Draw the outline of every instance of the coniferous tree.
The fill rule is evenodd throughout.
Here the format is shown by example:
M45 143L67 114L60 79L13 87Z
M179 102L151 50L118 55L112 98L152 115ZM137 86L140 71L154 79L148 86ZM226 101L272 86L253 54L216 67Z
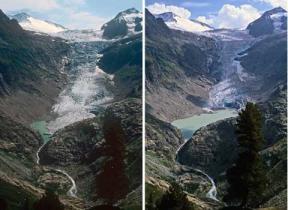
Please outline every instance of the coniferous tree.
M266 185L266 180L264 168L259 152L261 148L264 141L262 133L262 126L261 113L256 105L252 103L247 103L246 108L240 112L237 121L237 125L236 132L239 149L238 147L239 152L237 161L231 168L227 170L227 180L229 184L228 192L226 196L224 197L224 201L234 203L238 203L242 207L247 207L249 202L250 201L259 197L264 190Z
M109 119L104 122L104 135L106 142L106 149L105 154L111 158L107 161L106 161L103 167L101 173L97 177L96 181L97 185L97 196L105 199L109 204L113 204L116 201L125 197L128 192L128 184L129 182L125 172L125 165L124 161L125 157L125 135L120 122L118 119Z
M152 193L151 193L148 198L147 201L145 208L145 209L150 210L156 210L155 205L153 200L153 196Z
M1 209L6 210L8 207L7 203L5 199L0 198L0 209L3 210Z
M30 210L30 206L29 208L30 204L29 206L30 203L28 198L26 198L23 203L23 205L21 209L22 210Z
M52 190L48 190L42 198L34 204L34 210L64 210L64 206L60 201L58 195L55 194Z
M193 205L189 202L186 195L183 191L181 187L176 183L172 183L172 184L167 192L163 196L159 203L156 205L156 209L159 210L192 210L194 209Z

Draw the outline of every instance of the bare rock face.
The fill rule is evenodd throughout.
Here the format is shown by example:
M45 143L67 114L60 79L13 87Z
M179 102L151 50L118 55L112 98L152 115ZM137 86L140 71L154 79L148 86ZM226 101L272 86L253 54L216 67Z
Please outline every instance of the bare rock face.
M192 137L189 142L185 144L178 154L178 159L181 164L191 166L195 168L203 170L207 173L213 177L217 176L222 173L226 171L227 167L231 166L237 156L237 144L235 134L235 128L236 118L230 118L228 119L222 120L199 129Z
M58 131L52 136L52 140L44 147L40 154L41 164L54 168L65 170L76 182L78 192L78 196L84 198L94 205L115 204L122 205L141 205L141 191L136 190L141 185L142 169L142 123L141 100L137 99L128 99L113 104L106 108L105 112L94 118L85 120L66 127ZM133 202L128 200L133 198Z
M85 160L89 153L93 149L97 142L101 141L103 139L103 135L101 125L94 119L89 119L70 125L63 129L56 132L52 137L51 141L49 141L41 151L40 155L41 164L48 165L58 165L63 166L71 164L78 164Z
M34 154L37 150L41 143L42 142L40 136L33 132L33 131L26 127L21 124L14 121L10 118L0 113L0 149L4 152L14 153L16 155L23 155L27 158L34 159Z

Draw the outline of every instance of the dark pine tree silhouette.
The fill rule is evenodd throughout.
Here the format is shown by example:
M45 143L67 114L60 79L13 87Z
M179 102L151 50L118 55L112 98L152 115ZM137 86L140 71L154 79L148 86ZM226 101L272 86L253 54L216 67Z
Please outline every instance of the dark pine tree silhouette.
M64 210L64 206L60 201L58 195L55 194L52 190L48 190L42 198L34 204L34 210Z
M104 135L106 142L106 148L105 153L110 159L106 161L103 167L102 172L98 175L96 180L97 188L97 195L105 199L107 203L112 204L116 201L125 197L128 192L128 179L125 173L125 165L124 161L125 155L125 135L122 129L120 121L116 119L109 119L105 121L103 127L104 131Z
M148 198L145 206L145 209L150 210L156 210L155 204L153 200L153 196L152 193L151 193Z
M121 208L119 207L107 205L99 205L101 206L96 206L89 209L90 210L121 210Z
M164 194L162 198L158 204L156 204L156 209L159 210L192 210L194 209L193 205L189 202L186 195L183 191L181 187L176 183L172 183L172 185L170 186L168 191Z
M227 180L229 184L228 192L226 196L224 197L224 201L232 203L239 203L241 208L248 207L248 203L259 197L264 190L266 185L266 180L264 166L260 157L259 152L264 142L264 139L262 133L262 128L261 113L256 105L252 103L247 103L245 110L240 111L237 121L237 125L236 132L239 149L238 147L239 152L237 161L231 168L227 170Z
M26 198L23 203L21 210L30 210L30 203L28 198Z
M6 210L8 207L8 205L5 199L0 198L0 209L2 210Z

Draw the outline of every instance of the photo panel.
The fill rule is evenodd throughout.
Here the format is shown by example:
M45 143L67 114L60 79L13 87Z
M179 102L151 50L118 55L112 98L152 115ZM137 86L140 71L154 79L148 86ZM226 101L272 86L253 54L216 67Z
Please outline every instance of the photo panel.
M242 209L287 209L287 112L287 1L241 1L209 1L146 0L145 11L145 74L146 78L145 97L146 110L145 131L145 206L147 210Z
M0 144L0 210L142 210L142 184L143 174L142 163L143 159L142 148L142 64L143 16L141 0L112 0L98 1L78 0L74 1L54 0L21 0L17 1L0 1Z

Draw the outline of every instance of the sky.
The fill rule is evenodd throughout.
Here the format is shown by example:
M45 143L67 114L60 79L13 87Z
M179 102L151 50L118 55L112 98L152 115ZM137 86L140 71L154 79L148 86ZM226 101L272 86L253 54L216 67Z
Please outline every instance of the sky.
M246 28L249 23L260 17L262 13L275 7L281 6L287 10L287 0L146 0L146 6L152 13L157 14L169 11L171 11L185 18L189 18L196 19L203 22L208 24L216 28L237 28L242 29Z
M0 7L6 14L9 13L9 14L14 13L18 11L22 11L26 12L34 17L43 19L51 21L62 25L70 29L98 29L106 22L113 18L119 12L132 7L142 11L142 0L0 0Z

